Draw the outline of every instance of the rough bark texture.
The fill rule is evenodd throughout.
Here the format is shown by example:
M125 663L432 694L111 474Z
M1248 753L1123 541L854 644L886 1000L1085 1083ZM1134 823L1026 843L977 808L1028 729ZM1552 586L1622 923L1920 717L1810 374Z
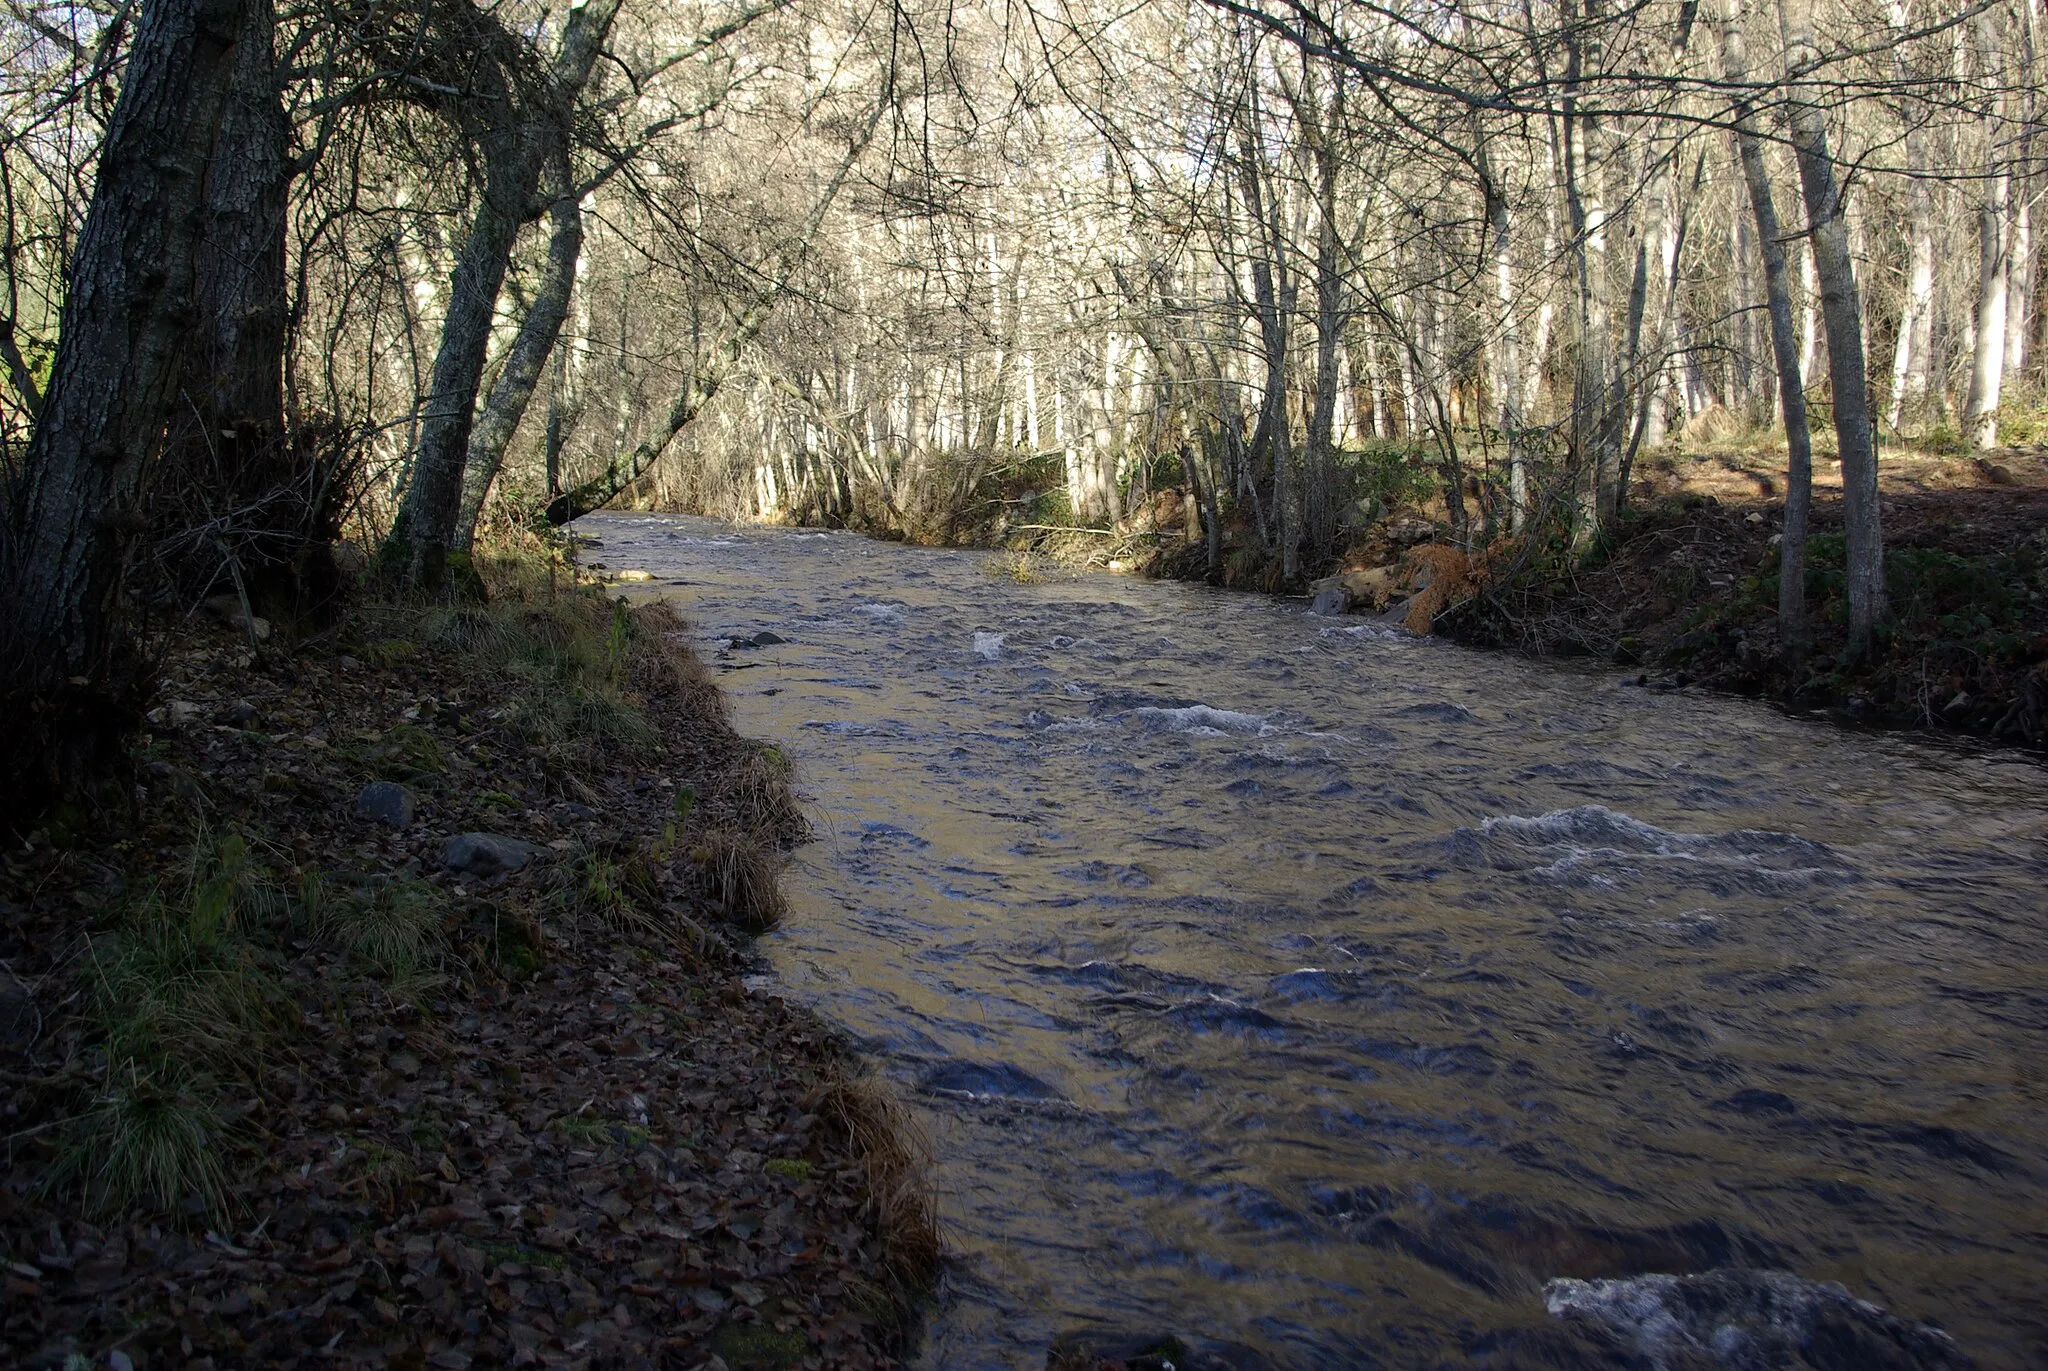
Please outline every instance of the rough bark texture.
M132 691L119 605L123 570L142 519L135 503L145 465L156 452L191 326L195 251L205 224L206 172L249 6L241 0L153 0L141 13L125 77L102 147L92 201L75 251L53 378L4 522L5 603L0 603L0 646L16 707L44 711L32 728L57 749L42 761L61 765L112 739ZM10 774L2 787L17 801L31 778ZM25 749L9 748L19 765Z
M183 371L186 392L221 428L250 423L273 435L282 431L284 366L287 319L285 235L289 186L289 126L280 101L273 50L276 23L268 3L249 3L249 22L236 52L230 88L207 178L206 223L196 262L195 303L200 323Z
M1887 616L1875 441L1868 396L1859 298L1845 218L1821 109L1795 95L1791 108L1790 131L1798 163L1827 336L1834 419L1843 483L1850 654L1860 656L1869 650L1877 624ZM1809 0L1780 0L1780 15L1787 51L1788 76L1795 77L1816 59Z
M168 571L189 599L209 593L229 577L254 598L310 609L305 592L332 589L311 586L305 574L315 569L301 554L334 534L326 466L286 443L284 373L287 328L286 229L290 177L289 126L282 107L273 51L275 21L268 3L251 3L246 33L237 47L229 91L207 176L204 229L197 250L194 291L196 318L169 421L162 473L151 482L150 520Z
M1811 458L1810 435L1801 376L1799 348L1791 300L1790 273L1761 140L1747 101L1737 105L1737 146L1763 259L1771 340L1788 445L1788 474L1780 550L1779 630L1781 642L1789 656L1801 655L1809 639L1805 595L1806 548L1811 511ZM1740 25L1741 0L1727 0L1722 39L1723 68L1730 82L1740 86L1748 80L1745 45Z

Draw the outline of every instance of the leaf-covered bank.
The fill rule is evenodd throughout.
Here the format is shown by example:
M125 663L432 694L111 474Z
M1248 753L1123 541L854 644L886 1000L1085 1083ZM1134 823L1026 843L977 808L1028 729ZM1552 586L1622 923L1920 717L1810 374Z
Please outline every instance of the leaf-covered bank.
M1464 598L1436 618L1435 630L1460 640L1545 655L1598 657L1638 671L1645 688L1705 687L1764 697L1878 726L1956 730L2036 747L2048 741L2048 489L2000 489L1900 492L1886 497L1888 617L1871 652L1858 658L1848 651L1840 507L1835 501L1818 504L1806 576L1814 640L1803 654L1787 654L1777 629L1779 506L1691 497L1659 503L1624 523L1612 541L1576 563L1538 557L1504 558L1463 587Z
M0 1168L0 1360L26 1366L436 1366L888 1366L911 1298L931 1274L937 1245L914 1138L823 1024L743 985L745 934L773 922L780 853L804 831L782 754L736 736L672 613L531 583L503 586L489 607L422 611L365 605L327 634L292 645L248 622L191 626L168 645L162 692L124 800L107 819L65 813L0 856L0 1061L7 1089Z

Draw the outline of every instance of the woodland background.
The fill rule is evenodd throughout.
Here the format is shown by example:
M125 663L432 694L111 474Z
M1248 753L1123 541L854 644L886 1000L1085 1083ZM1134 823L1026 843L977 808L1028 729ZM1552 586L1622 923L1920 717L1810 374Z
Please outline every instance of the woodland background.
M1714 0L1337 3L1314 0L1154 0L1131 6L776 0L676 4L197 0L8 4L1 16L0 397L10 694L39 702L54 737L101 736L145 694L132 659L143 626L222 593L276 616L313 612L343 576L329 550L352 540L401 588L460 591L479 524L555 522L619 501L856 527L929 541L964 541L1017 527L1113 524L1169 485L1208 575L1277 588L1303 584L1394 504L1427 506L1454 547L1515 541L1578 557L1626 518L1632 468L1648 453L1711 442L1785 447L1782 641L1803 643L1809 430L1841 470L1850 650L1864 651L1887 617L1876 473L1880 450L1986 451L2041 438L2040 199L2047 182L2037 0L1988 0L1957 13L1911 0Z

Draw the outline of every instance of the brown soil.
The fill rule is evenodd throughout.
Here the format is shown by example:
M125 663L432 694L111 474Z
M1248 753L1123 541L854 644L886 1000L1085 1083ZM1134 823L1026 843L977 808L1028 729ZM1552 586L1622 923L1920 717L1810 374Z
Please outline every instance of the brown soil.
M902 1136L821 1021L742 987L743 956L701 835L733 832L760 803L762 750L733 735L674 618L656 606L634 612L623 694L655 724L655 740L600 753L535 743L498 716L501 685L456 648L406 647L406 616L359 615L325 639L258 657L227 629L191 629L171 648L160 733L143 748L129 812L55 827L0 855L0 1129L8 1138L0 1164L0 1363L56 1369L76 1353L94 1367L880 1367L891 1361L905 1293L930 1274L936 1238ZM122 909L153 882L175 888L202 826L206 841L239 832L281 889L317 872L331 885L405 879L435 893L445 951L431 975L382 980L307 927L301 904L249 936L290 1002L273 1051L219 1074L237 1116L216 1141L228 1161L229 1201L95 1211L57 1172L81 1112L118 1085L89 1013L91 969ZM443 868L446 839L475 829L521 838L544 850L525 870L480 881ZM355 818L356 789L405 756L421 811L402 832ZM703 797L678 834L678 787Z

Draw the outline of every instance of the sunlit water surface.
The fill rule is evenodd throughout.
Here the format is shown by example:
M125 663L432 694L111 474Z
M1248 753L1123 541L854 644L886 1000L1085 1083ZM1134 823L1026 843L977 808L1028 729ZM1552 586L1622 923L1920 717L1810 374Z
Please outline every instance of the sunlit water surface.
M1042 1367L1049 1338L1071 1328L1202 1334L1290 1367L1482 1365L1541 1324L1546 1279L1764 1265L1834 1282L1907 1318L1938 1320L1983 1367L2048 1366L2048 1056L2048 806L2035 760L1843 731L1730 699L1651 694L1610 671L1550 667L1306 616L1298 603L1106 576L1018 585L981 555L672 518L602 515L579 526L605 543L590 559L647 570L703 633L745 731L791 751L821 833L789 873L793 918L765 946L784 989L856 1034L902 1088L935 1139L942 1210L957 1257L919 1355L928 1368ZM764 629L787 643L719 653L723 639Z

